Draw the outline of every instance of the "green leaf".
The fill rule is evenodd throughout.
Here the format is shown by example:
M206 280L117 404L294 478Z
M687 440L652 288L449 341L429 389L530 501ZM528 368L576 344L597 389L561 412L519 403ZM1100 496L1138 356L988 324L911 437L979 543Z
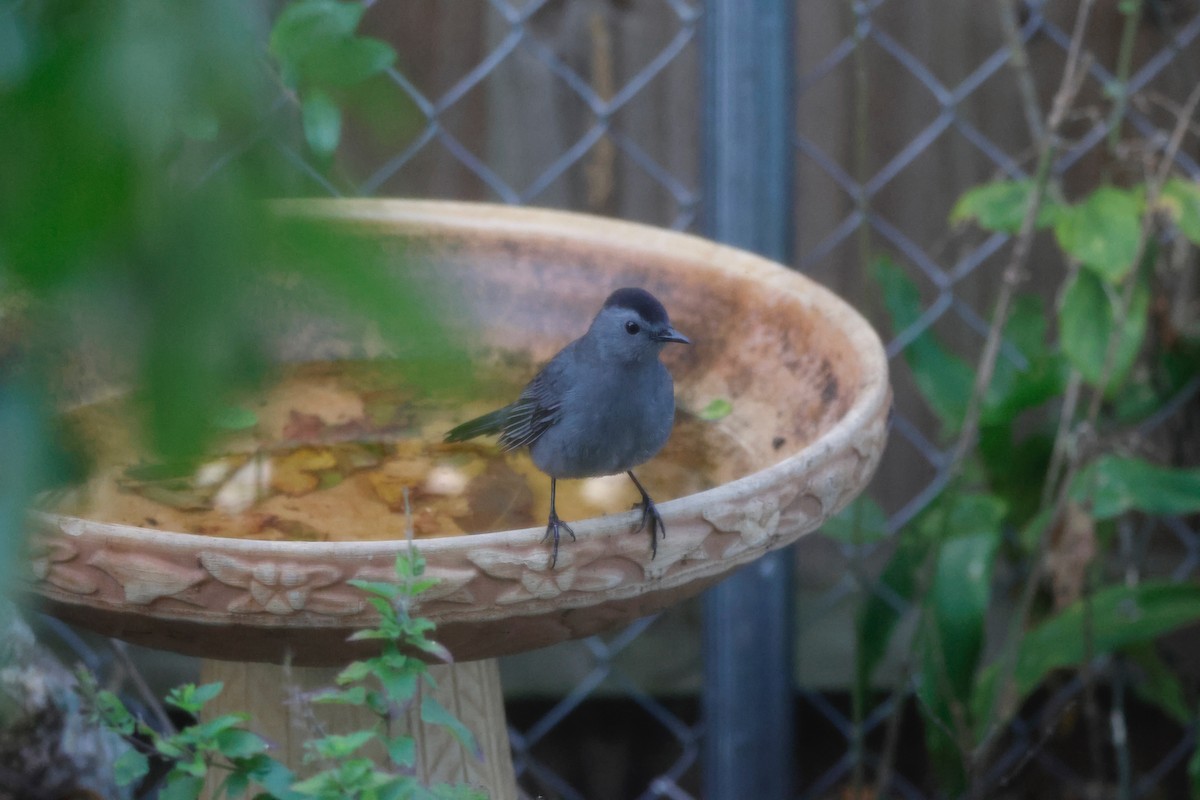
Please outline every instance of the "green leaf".
M164 785L158 793L159 800L197 800L204 785L204 778L178 771L173 769L167 776Z
M478 760L483 760L483 753L474 736L468 728L452 714L434 697L430 694L426 694L422 699L421 708L421 718L423 722L443 726L454 736L468 753Z
M1187 771L1192 798L1200 797L1200 745L1197 746L1187 764Z
M967 701L982 647L985 617L990 597L992 570L1000 536L999 520L995 520L995 529L950 539L940 546L929 596L929 603L937 639L936 645L926 649L927 661L938 661L936 675L924 675L922 681L938 692L950 689L954 699Z
M917 535L924 541L932 543L946 541L953 538L989 534L998 530L1008 510L1008 504L1000 497L985 493L954 493L940 495L913 523Z
M397 766L404 768L411 767L415 761L415 741L412 736L402 735L386 740L386 748L391 762Z
M221 754L230 759L240 759L249 757L266 751L268 746L263 738L252 732L240 729L221 730L215 737L215 746Z
M376 668L376 674L390 701L399 704L404 704L415 696L419 672L424 670L423 663L420 667L401 670L380 666Z
M1040 298L1030 295L1023 295L1016 298L1004 329L1004 337L1029 363L1021 368L1005 353L1001 352L997 360L992 382L984 398L981 419L983 425L1006 424L1013 421L1023 411L1036 407L1061 394L1066 382L1066 368L1061 357L1049 352L1046 343L1047 321Z
M364 730L346 734L331 734L305 743L322 758L334 760L343 760L377 737L373 730Z
M856 689L861 697L867 696L875 672L886 653L894 631L906 603L912 600L916 587L916 578L929 552L929 545L916 537L900 535L896 550L878 580L878 586L868 596L856 619ZM899 609L892 603L893 599L901 604Z
M722 398L715 398L696 414L701 419L707 421L717 421L729 415L732 411L732 404L729 400Z
M212 719L208 719L183 729L176 735L176 740L182 744L195 744L199 746L207 746L215 741L217 737L223 733L241 727L248 719L248 715L244 712L238 712L221 715Z
M234 798L239 798L244 796L249 789L250 779L246 770L238 767L235 767L226 778L221 789L225 797ZM222 795L218 794L215 796L219 797Z
M942 544L937 555L927 606L930 612L919 639L922 667L918 688L924 713L932 715L939 721L925 725L926 745L941 787L955 794L962 790L966 779L960 745L949 732L962 730L954 710L966 708L982 648L986 612L990 595L992 569L1000 535L998 527L993 531L952 538Z
M887 539L887 520L886 515L877 503L868 497L861 495L845 508L826 521L820 530L821 534L838 541L853 544L867 544Z
M1200 619L1200 585L1149 581L1136 586L1109 586L1095 593L1090 599L1090 638L1085 627L1085 600L1081 599L1028 632L1020 643L1013 672L1014 703L998 709L995 704L1000 664L992 664L981 673L972 696L972 707L977 734L987 729L993 715L1010 713L1056 669L1078 666L1088 655L1101 655L1149 641Z
M1200 246L1200 182L1193 181L1178 177L1171 177L1164 186L1159 201L1169 214L1183 235L1195 245Z
M969 189L957 202L950 215L950 223L956 224L973 219L984 229L1013 234L1020 231L1035 185L1032 179L990 182ZM1043 194L1039 207L1036 225L1041 228L1053 223L1058 208L1050 198Z
M1011 417L1000 424L985 424L980 426L978 448L986 474L987 484L993 494L1004 498L1007 505L1006 523L1017 527L1024 526L1041 507L1041 480L1031 480L1031 476L1042 476L1048 470L1054 443L1054 435L1047 431L1037 430L1015 441L1014 430L1021 426Z
M974 369L962 359L946 350L927 329L905 348L904 355L922 395L941 422L945 433L952 434L960 428L974 382ZM882 288L884 301L891 317L894 330L898 333L917 322L922 312L919 292L916 286L897 265L886 258L878 258L873 265L874 277Z
M330 157L338 146L341 132L341 112L337 105L327 93L319 89L312 89L305 93L302 109L302 120L306 141L315 154L322 157Z
M1061 248L1079 261L1098 277L1110 283L1117 283L1126 277L1133 268L1140 236L1142 204L1136 193L1111 187L1103 187L1095 191L1081 203L1059 212L1054 232Z
M347 583L363 591L376 596L390 600L395 598L401 594L404 589L396 583L355 579L347 581Z
M333 42L352 37L365 11L365 6L359 3L330 0L304 0L287 5L276 20L270 35L268 45L269 52L280 62L285 81L294 87L303 75L304 63L317 51Z
M422 554L414 546L396 553L395 570L398 577L405 579L417 577L423 574L426 566L426 562Z
M112 764L113 778L119 786L126 787L136 783L146 776L149 770L149 762L147 757L137 750L129 749L122 753Z
M302 69L305 78L315 86L340 87L356 84L384 71L395 62L396 51L387 42L367 37L354 37L330 42L312 50L304 61Z
M243 766L250 778L260 785L277 798L286 798L294 796L290 789L295 779L294 773L283 764L264 754L260 754L250 758Z
M336 681L339 685L344 685L360 681L364 679L371 674L372 670L370 663L363 661L355 661L346 666L337 676Z
M116 694L106 689L96 693L95 704L97 712L106 726L123 735L129 735L133 733L136 725L136 720Z
M1110 337L1115 333L1117 316L1116 299L1093 273L1081 270L1074 277L1065 290L1060 311L1060 337L1063 350L1068 359L1088 383L1096 387L1103 378ZM1116 334L1118 338L1106 392L1120 386L1134 363L1146 331L1150 298L1144 282L1138 282L1122 325Z
M166 697L166 703L194 715L198 715L206 703L220 694L223 688L223 682L216 682L199 686L192 684L184 684L171 690Z
M1071 497L1090 511L1097 520L1111 519L1132 510L1153 514L1172 515L1193 513L1200 510L1200 468L1189 469L1162 467L1141 459L1110 454L1102 456L1089 464L1076 476L1071 488Z
M367 690L365 686L360 685L344 690L329 689L318 693L311 698L313 703L336 704L362 706L367 702Z
M1141 674L1133 683L1134 690L1138 696L1148 703L1154 704L1183 727L1190 726L1195 719L1195 711L1188 699L1179 676L1165 663L1154 644L1147 642L1125 649L1124 654L1129 660L1138 666Z
M454 663L453 654L443 645L438 642L421 637L414 637L411 641L412 644L422 651L433 656L443 663L449 664Z

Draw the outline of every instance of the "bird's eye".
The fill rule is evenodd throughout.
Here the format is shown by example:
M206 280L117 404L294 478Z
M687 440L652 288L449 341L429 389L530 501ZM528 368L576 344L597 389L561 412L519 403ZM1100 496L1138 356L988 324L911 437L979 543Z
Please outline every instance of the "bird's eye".
M635 322L631 321L627 321L625 324L625 330L631 335L635 335L639 333L641 329L639 325Z

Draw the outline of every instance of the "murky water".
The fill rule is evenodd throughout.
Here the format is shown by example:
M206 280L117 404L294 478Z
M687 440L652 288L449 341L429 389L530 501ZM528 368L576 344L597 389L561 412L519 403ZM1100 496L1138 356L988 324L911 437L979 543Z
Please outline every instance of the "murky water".
M492 438L448 445L441 440L446 430L464 420L512 401L522 383L488 381L489 397L457 409L422 398L404 380L402 366L386 361L364 362L314 362L291 367L260 397L250 399L229 416L237 430L222 438L212 455L187 471L165 469L141 456L125 405L117 399L75 410L67 420L89 446L96 466L88 482L63 496L55 510L105 521L176 531L245 538L335 541L403 538L409 520L417 537L446 536L544 525L548 514L550 479L535 468L526 452L501 453ZM639 478L658 503L699 491L751 472L749 457L721 427L680 408L670 442L658 456L636 470ZM567 522L630 509L640 498L631 482L625 475L558 482L557 509ZM528 379L533 370L514 366L510 359L503 373Z

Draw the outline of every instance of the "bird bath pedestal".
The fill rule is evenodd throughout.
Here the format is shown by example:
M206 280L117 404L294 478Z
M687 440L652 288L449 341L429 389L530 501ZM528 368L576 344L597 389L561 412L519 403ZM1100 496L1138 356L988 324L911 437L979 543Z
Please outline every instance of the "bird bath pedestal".
M330 218L379 241L399 269L424 268L453 290L455 312L481 341L502 342L542 362L582 331L601 301L616 287L642 286L664 301L676 326L695 342L666 355L681 409L700 410L714 399L729 400L731 411L720 423L752 468L707 491L657 502L668 532L653 560L645 533L632 534L638 512L571 522L578 540L564 542L553 570L541 527L418 541L429 575L440 580L413 611L438 623L436 638L455 655L456 664L436 667L443 701L481 739L486 761L481 765L436 733L419 734L424 775L435 781L467 781L486 787L494 799L516 797L495 658L609 630L693 596L732 570L819 527L866 486L885 443L890 398L885 355L871 327L848 305L804 276L754 255L698 238L640 225L560 212L471 204L370 200L288 203L288 212ZM202 656L204 679L226 681L222 710L250 710L292 765L300 766L284 699L285 684L327 685L338 667L364 653L345 639L377 618L350 579L390 580L399 541L297 542L237 540L167 532L36 512L32 519L32 586L50 613L70 622L140 644Z

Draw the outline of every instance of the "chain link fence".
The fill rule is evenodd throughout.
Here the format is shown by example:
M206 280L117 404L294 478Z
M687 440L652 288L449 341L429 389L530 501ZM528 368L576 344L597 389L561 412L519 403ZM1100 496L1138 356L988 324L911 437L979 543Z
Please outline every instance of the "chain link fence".
M297 192L341 196L402 194L555 206L615 215L697 232L705 203L699 192L704 166L697 130L703 108L700 37L705 20L702 0L409 0L374 4L365 19L368 32L394 43L402 59L387 75L398 101L415 109L418 123L385 147L362 142L349 130L346 157L327 170L312 163L294 139L276 136L279 118L295 116L294 103L284 94L266 113L262 129L214 162L212 171L253 151L270 151L294 174ZM1029 177L1032 149L999 12L991 2L944 4L931 0L856 0L797 6L797 81L796 112L796 266L847 296L888 330L864 271L868 253L886 249L921 287L925 310L916 323L885 340L895 373L897 411L891 444L872 489L893 535L924 509L951 479L953 443L940 442L900 356L927 329L949 334L969 360L981 351L1010 236L947 236L949 209L962 190L995 176ZM524 685L510 708L510 732L519 782L527 798L693 798L701 796L700 617L693 604L611 635L575 642L507 665L506 680L515 682L535 664L550 686ZM910 693L884 693L857 726L849 709L847 676L853 663L853 616L895 542L857 545L810 537L798 546L800 606L797 628L797 785L800 798L840 797L854 769L895 758L888 796L930 798L919 745L885 754L884 731ZM1146 35L1136 44L1125 124L1149 148L1163 149L1183 97L1200 78L1200 9L1190 0L1144 2ZM1034 775L1045 797L1090 796L1087 762L1046 746L1048 734L1078 710L1086 685L1076 677L1045 691L1016 720L985 782L1000 796L1018 771ZM1131 580L1157 572L1192 581L1200 562L1200 532L1183 517L1121 524L1117 557ZM1055 82L1070 49L1074 4L1032 0L1021 5L1019 35L1038 75ZM1117 752L1134 797L1175 796L1197 732L1158 731L1153 757L1133 763L1129 751ZM1070 123L1052 170L1066 181L1095 167L1114 122L1084 105ZM1111 659L1095 666L1109 681L1110 728L1132 729L1131 673ZM1101 98L1116 82L1112 50L1087 56L1083 94ZM1181 147L1174 155L1181 172L1200 180L1197 154ZM682 666L661 670L665 641ZM1193 405L1200 386L1194 381L1175 402ZM1116 48L1103 29L1087 48ZM1166 415L1145 425L1144 436L1160 435ZM914 731L911 712L900 725Z

